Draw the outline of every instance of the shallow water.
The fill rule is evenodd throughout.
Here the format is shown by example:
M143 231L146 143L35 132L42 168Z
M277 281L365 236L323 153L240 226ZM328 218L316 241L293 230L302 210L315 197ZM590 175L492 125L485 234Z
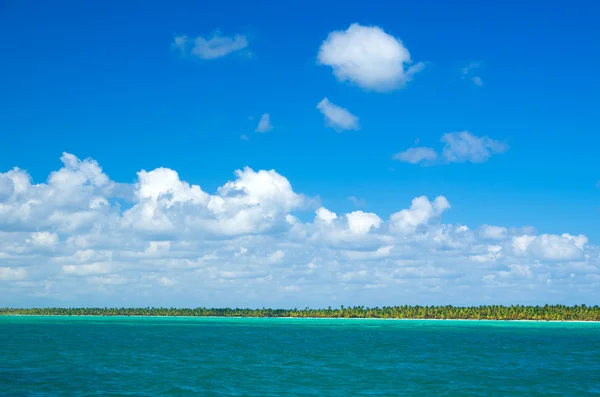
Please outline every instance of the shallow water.
M600 323L542 323L530 322L385 320L178 318L74 317L0 317L0 396L334 396L478 396L600 396Z

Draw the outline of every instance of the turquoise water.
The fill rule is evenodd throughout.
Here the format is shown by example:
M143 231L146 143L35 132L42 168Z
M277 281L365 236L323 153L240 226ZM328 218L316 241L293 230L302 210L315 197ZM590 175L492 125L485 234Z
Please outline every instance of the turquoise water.
M600 396L600 324L511 322L269 319L77 317L0 317L0 396L403 396L593 396Z

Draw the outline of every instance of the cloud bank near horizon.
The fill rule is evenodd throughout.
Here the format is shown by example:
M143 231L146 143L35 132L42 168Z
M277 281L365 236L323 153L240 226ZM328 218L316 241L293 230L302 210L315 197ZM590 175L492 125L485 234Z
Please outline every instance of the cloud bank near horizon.
M0 287L5 305L107 305L130 306L143 305L285 307L349 305L531 303L597 303L597 290L600 284L600 250L583 235L561 234L539 234L532 228L513 228L503 225L468 225L443 223L442 218L452 205L445 196L432 197L418 196L389 216L358 210L343 214L321 206L318 200L294 191L289 180L274 170L240 169L212 194L179 178L177 171L167 168L139 171L133 184L113 182L96 161L63 153L61 168L50 173L45 183L34 183L27 171L16 168L0 174Z

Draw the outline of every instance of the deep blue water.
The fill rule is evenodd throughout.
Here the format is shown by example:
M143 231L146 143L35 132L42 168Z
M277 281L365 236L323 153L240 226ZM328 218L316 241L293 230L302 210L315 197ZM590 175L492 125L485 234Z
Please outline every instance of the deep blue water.
M430 321L180 318L68 317L0 317L0 396L403 396L600 396L600 324L472 321Z

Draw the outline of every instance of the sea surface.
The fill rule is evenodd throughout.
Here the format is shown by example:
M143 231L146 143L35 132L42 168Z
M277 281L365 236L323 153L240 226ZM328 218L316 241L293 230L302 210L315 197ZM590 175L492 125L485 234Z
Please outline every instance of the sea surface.
M307 319L158 318L127 317L0 317L0 396L345 396L600 396L600 323L541 323L533 322Z

